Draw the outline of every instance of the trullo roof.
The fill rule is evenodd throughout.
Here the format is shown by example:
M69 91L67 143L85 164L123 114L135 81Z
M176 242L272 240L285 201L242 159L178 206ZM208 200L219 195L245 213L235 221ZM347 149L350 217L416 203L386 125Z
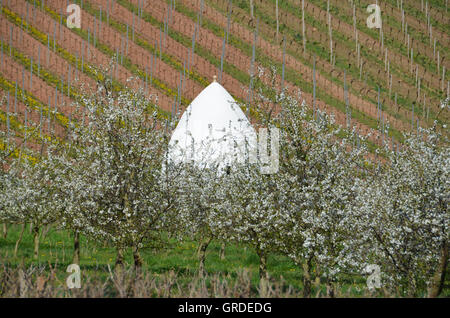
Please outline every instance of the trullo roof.
M170 163L183 163L192 162L201 167L214 167L223 168L235 162L245 163L249 154L256 150L256 132L237 103L221 84L214 81L199 94L186 109L173 133L170 141L168 158Z

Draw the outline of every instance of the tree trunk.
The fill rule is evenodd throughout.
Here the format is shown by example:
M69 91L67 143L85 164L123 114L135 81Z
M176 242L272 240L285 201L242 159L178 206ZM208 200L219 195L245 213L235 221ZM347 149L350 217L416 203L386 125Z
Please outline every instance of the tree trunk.
M309 258L302 264L303 270L303 283L304 287L303 292L303 296L304 298L308 298L311 297L311 258Z
M115 264L115 268L116 272L121 272L123 269L124 265L124 261L123 248L121 247L116 247L117 253Z
M8 230L7 225L6 223L3 223L3 238L6 239L7 237Z
M327 296L327 297L332 298L336 297L335 296L334 284L333 283L331 279L327 278L326 284Z
M428 292L428 297L432 298L436 298L437 297L441 294L443 287L445 283L445 279L448 263L449 255L448 246L446 242L444 242L441 251L441 256L438 268L435 273L432 279L430 288Z
M33 228L34 246L34 259L37 260L39 256L39 228L38 226L34 226Z
M199 262L199 274L202 278L203 277L206 275L205 265L206 253L207 248L209 245L211 241L211 237L204 242L202 242L200 247Z
M43 240L44 240L49 231L51 227L51 226L49 223L48 225L44 227L43 231L41 232L41 236Z
M14 252L14 257L18 256L17 255L18 248L20 243L21 243L23 236L23 235L26 225L27 224L23 223L22 226L19 238L18 239L16 242Z
M74 234L74 248L72 264L78 264L79 266L80 260L80 235L78 231L75 231Z
M266 279L268 278L267 271L267 265L266 267L267 262L267 258L266 253L259 249L258 248L257 253L260 259L259 268L259 275L260 279Z
M221 246L221 249L219 255L220 259L223 260L225 259L225 247L226 245L224 241Z
M137 246L134 246L133 249L134 267L136 272L140 272L141 268L142 268L143 262L142 258L139 252L139 250Z

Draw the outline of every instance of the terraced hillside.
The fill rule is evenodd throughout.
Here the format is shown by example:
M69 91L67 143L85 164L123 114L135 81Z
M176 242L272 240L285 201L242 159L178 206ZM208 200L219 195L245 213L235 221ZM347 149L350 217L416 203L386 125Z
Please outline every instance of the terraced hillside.
M306 102L335 115L339 124L356 126L361 135L375 129L370 141L380 145L380 129L389 123L388 141L402 142L401 131L416 129L418 125L429 127L436 119L441 130L448 121L448 112L440 110L440 101L449 96L450 40L450 17L447 0L380 0L382 29L369 29L366 21L369 14L365 10L374 0L117 0L1 0L0 33L2 54L0 63L1 130L8 132L5 140L0 141L3 148L11 139L22 140L26 137L26 148L38 152L44 142L62 139L70 120L83 120L83 115L70 105L75 101L82 103L82 95L88 87L95 88L102 75L97 71L98 67L108 69L116 90L131 85L131 89L141 88L160 109L163 116L183 110L198 93L211 82L214 75L218 75L223 86L241 102L248 101L251 69L268 72L274 65L277 69L276 84L294 94L300 89ZM82 8L80 29L66 27L67 5L74 2ZM315 104L314 99L314 73L316 77ZM135 77L137 81L127 82L129 77Z

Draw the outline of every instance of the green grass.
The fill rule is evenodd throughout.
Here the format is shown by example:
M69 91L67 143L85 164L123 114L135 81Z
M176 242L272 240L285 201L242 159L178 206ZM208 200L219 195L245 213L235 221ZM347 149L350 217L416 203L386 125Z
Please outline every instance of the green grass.
M0 260L12 267L25 266L52 266L57 268L56 275L61 282L65 282L67 266L72 263L73 247L73 239L70 232L51 228L45 237L41 237L38 261L33 260L33 238L27 225L19 248L17 257L13 257L16 241L20 235L21 225L9 225L7 238L0 237ZM177 275L181 284L189 283L197 275L198 263L197 253L198 243L191 240L179 241L171 238L165 247L160 249L144 248L140 251L144 262L144 269L157 275L167 273L173 270ZM219 254L222 243L216 240L211 243L207 250L205 266L208 274L221 274L228 275L233 281L243 269L248 270L252 286L255 291L259 283L259 258L253 249L244 245L230 243L226 245L225 254L225 259L220 259ZM116 256L115 248L91 241L82 236L80 244L81 248L80 266L82 277L99 277L106 279L108 275L108 264L113 269ZM302 289L302 270L287 257L277 254L270 254L267 261L267 270L274 281L283 281L285 286L291 285L299 294ZM343 290L358 287L361 291L354 290L352 296L362 295L365 284L365 277L346 276L344 279ZM127 250L124 256L126 264L131 266L133 262L131 250ZM322 284L319 288L323 288Z
M32 266L48 271L50 267L54 268L58 283L63 284L69 275L66 271L68 265L72 263L73 247L73 238L69 231L51 228L45 237L41 236L38 260L33 260L33 238L28 224L25 228L22 241L19 247L17 257L14 257L14 248L21 231L21 225L9 225L7 239L0 235L0 262L9 268L26 267ZM156 277L161 277L173 271L176 275L178 284L185 287L197 278L198 261L197 254L198 242L190 240L178 241L170 238L163 247L157 248L145 247L141 249L144 270L151 273ZM244 270L248 271L252 292L256 293L259 286L259 259L254 249L242 244L227 243L225 251L225 259L220 259L219 254L222 242L215 240L208 246L205 265L207 271L210 276L216 274L220 275L230 282L236 282L240 274ZM116 255L116 251L114 247L97 243L82 236L80 241L81 251L80 264L82 284L88 281L106 281L109 275L108 264L113 271ZM297 295L301 295L303 274L301 268L297 266L287 257L279 254L270 254L267 261L267 269L272 282L281 284L282 288L287 289L290 285ZM338 296L344 297L367 297L366 279L363 275L343 274L339 277ZM312 296L316 295L320 288L321 296L325 295L325 283L323 277L319 284L313 286ZM129 248L124 255L126 266L133 266L133 257ZM447 286L440 297L450 297L450 290ZM446 286L450 283L447 277ZM105 298L110 295L105 293Z

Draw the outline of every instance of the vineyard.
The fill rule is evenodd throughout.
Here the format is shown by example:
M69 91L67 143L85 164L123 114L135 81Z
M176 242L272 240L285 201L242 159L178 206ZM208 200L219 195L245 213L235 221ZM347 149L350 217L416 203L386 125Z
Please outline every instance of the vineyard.
M170 296L170 286L177 286L176 296L268 297L449 296L448 254L449 226L448 136L450 85L450 17L446 0L0 0L0 145L2 164L0 191L0 220L3 232L0 242L0 296L17 296L15 276L25 275L31 286L43 278L45 285L24 296ZM173 167L171 178L156 169L161 165L171 130L191 103L215 78L234 98L256 128L274 125L284 130L280 153L280 174L265 177L242 171L229 178L202 175L188 167ZM70 291L57 281L66 278L65 268L73 262L87 269L94 287L112 277L104 291L89 289ZM378 261L386 275L386 288L368 291L363 267ZM125 284L133 284L127 265L145 269L140 281L149 293L127 293ZM375 2L381 8L382 27L369 29L367 7ZM69 4L77 4L81 10L81 28L68 28ZM104 185L123 179L132 181L119 190ZM313 211L340 210L335 216L313 215ZM110 117L98 115L96 106L110 111ZM66 156L79 146L84 150L70 159ZM305 210L302 220L296 219L296 208ZM50 264L41 274L32 266ZM110 140L123 140L126 150ZM117 221L112 212L125 215ZM315 208L305 201L314 198ZM125 270L112 273L114 266Z

